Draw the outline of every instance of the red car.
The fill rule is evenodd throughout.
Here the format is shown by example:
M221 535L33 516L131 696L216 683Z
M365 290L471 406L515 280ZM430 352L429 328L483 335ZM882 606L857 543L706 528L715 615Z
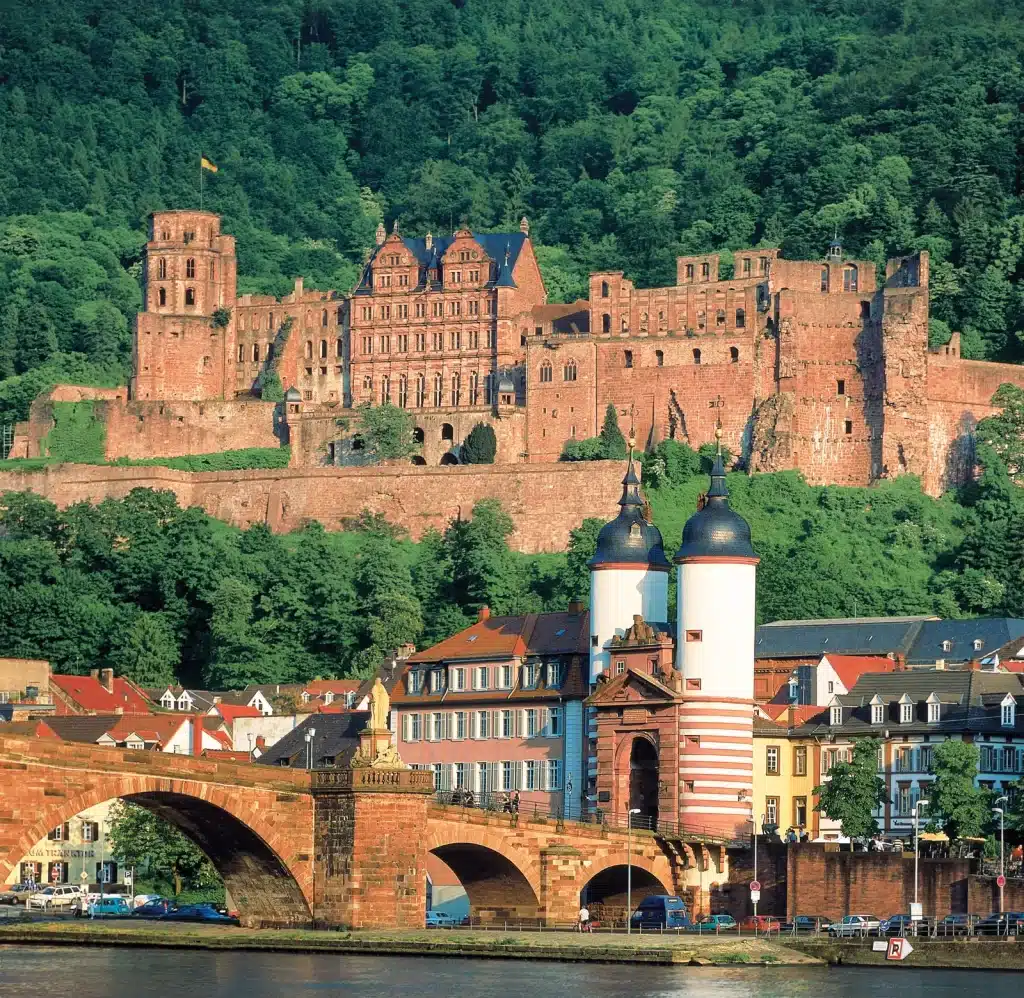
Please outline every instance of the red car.
M742 930L746 931L769 932L778 932L781 928L781 923L779 919L768 915L751 915L741 921L740 926Z

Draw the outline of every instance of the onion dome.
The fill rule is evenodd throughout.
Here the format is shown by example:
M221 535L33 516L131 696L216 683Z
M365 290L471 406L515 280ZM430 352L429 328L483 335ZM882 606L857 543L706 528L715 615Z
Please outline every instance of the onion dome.
M644 515L645 502L640 493L640 481L635 472L633 460L631 455L623 482L623 492L619 501L620 513L599 531L595 554L587 564L592 569L618 567L649 568L659 570L669 570L671 566L664 552L662 535L657 527L647 521Z
M718 431L719 447L711 473L711 485L703 505L684 525L681 545L674 558L677 563L693 559L716 558L758 560L751 543L750 527L744 518L729 507L728 495L720 445L720 431Z

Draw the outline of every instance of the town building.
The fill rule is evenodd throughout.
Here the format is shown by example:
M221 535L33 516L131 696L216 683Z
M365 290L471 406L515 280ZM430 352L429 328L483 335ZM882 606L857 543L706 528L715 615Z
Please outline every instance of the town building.
M50 690L58 715L77 714L152 714L153 706L143 690L127 678L115 677L113 668L91 669L89 675L51 675L50 680Z

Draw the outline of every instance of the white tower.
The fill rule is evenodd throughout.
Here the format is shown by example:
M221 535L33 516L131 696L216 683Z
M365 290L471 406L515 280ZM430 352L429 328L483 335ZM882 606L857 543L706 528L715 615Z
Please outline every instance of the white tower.
M590 630L590 682L594 683L600 673L609 670L609 646L613 637L623 635L632 624L634 615L639 614L649 623L668 623L668 580L671 566L664 552L661 532L644 518L644 501L640 494L640 480L636 477L631 453L619 503L621 513L600 530L596 551L589 563L591 575Z
M705 504L685 524L680 548L674 559L678 566L677 669L682 673L684 702L681 708L680 749L680 821L687 826L702 826L730 833L749 831L752 795L756 565L759 560L751 545L750 528L746 521L729 507L720 443Z

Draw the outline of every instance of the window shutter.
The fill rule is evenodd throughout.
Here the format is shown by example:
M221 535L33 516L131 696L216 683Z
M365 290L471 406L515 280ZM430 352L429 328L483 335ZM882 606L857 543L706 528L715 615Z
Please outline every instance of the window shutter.
M63 825L63 840L67 843L70 839L70 823L66 821Z
M408 714L402 714L402 741L409 742L410 719Z
M444 730L444 738L450 740L453 736L453 714L450 712L445 712L444 716L444 722L443 726Z
M501 714L500 710L495 710L490 712L490 720L491 724L490 735L492 737L498 738L502 737L501 730Z
M92 826L92 842L98 842L100 837L100 827L99 823L93 821Z
M517 710L514 712L515 716L515 728L514 733L516 737L522 737L525 729L525 711L521 710Z
M492 794L499 790L499 782L500 776L499 763L490 761L487 765L487 793Z

